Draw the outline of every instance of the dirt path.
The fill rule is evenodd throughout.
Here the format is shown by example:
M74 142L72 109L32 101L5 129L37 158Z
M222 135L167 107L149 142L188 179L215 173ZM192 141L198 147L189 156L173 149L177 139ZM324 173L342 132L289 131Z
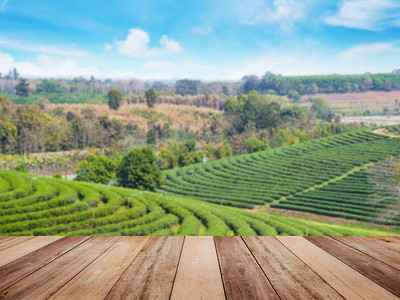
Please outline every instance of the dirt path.
M384 128L381 128L374 131L374 133L375 133L388 136L391 137L400 137L400 135L398 134L393 133L388 131L388 130Z

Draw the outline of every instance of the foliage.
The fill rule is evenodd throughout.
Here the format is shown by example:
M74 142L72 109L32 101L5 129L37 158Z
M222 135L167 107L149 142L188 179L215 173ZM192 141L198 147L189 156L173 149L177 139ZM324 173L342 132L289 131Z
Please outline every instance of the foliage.
M95 156L90 156L85 159L77 168L77 175L75 180L80 181L99 183L106 184L110 182L115 176L115 171L116 167L115 163L111 160L101 155Z
M299 144L283 130L283 140L289 145L280 148L267 150L189 166L164 172L167 178L165 184L160 187L162 191L181 195L217 204L247 208L251 208L255 205L262 205L268 202L275 202L281 199L297 194L343 175L360 166L386 159L390 155L400 156L400 139L392 139L364 130L346 133Z
M189 165L195 163L201 162L203 158L202 154L196 149L196 143L194 140L190 140L184 143L179 143L173 139L168 141L168 144L159 148L160 153L159 156L160 164L162 169L167 169L181 167Z
M52 178L57 179L62 179L62 175L59 173L57 173L53 175Z
M325 75L303 76L285 76L274 74L270 72L266 72L260 79L255 75L251 75L243 77L241 89L246 94L254 90L260 93L287 95L296 102L299 100L300 95L323 93L339 93L354 92L377 91L383 91L398 90L400 87L400 78L395 71L392 73L366 74L354 75Z
M246 149L247 153L251 153L264 150L267 149L268 145L268 143L260 140L255 137L250 137L244 141L244 146Z
M15 88L16 94L17 95L21 97L28 97L30 91L29 84L25 78L20 78L18 83Z
M121 92L117 89L110 89L107 93L108 101L108 105L110 109L114 110L118 110L121 105L123 101L123 98Z
M44 79L43 82L36 87L36 93L39 94L47 94L54 93L59 94L64 92L64 90L60 84L61 83L59 83L55 81Z
M15 171L23 173L28 173L28 169L26 165L24 164L20 164L15 167Z
M157 93L155 89L154 88L150 88L145 92L145 96L147 105L149 108L153 108L156 102L157 98Z
M163 182L161 171L157 168L155 156L152 150L147 148L143 148L141 149L135 149L131 150L128 154L124 156L121 162L117 168L116 175L118 182L121 186L143 190L152 190L156 187Z
M333 114L328 104L324 99L320 98L311 98L312 106L311 104L310 110L315 113L316 118L330 122L333 118Z
M160 194L110 186L41 177L34 177L16 172L0 171L0 235L7 235L163 235L167 234L188 235L311 235L393 235L397 233L390 231L375 230L359 225L333 224L289 218L250 212L219 205L215 205L192 199L180 198L170 194Z
M205 158L209 160L213 160L225 158L231 156L232 156L233 152L232 151L232 147L226 142L222 142L221 144L214 146L210 144L205 145L204 155L205 153Z
M280 105L274 101L270 101L268 97L260 96L256 91L252 91L246 96L240 95L236 98L230 98L225 102L224 110L226 117L231 120L232 129L238 133L242 133L245 129L245 127L251 123L255 124L256 129L270 128L279 126L280 120Z

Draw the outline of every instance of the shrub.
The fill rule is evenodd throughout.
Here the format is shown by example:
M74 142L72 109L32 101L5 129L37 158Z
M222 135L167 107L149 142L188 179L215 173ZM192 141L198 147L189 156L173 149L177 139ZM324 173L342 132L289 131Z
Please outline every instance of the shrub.
M143 190L152 190L163 182L162 178L162 174L156 164L155 156L152 150L147 148L143 148L141 149L133 149L125 156L123 158L117 169L116 173L118 182L121 186Z
M111 160L103 156L99 155L100 156L90 156L78 166L77 176L74 180L106 184L110 182L114 178L115 174L115 167L116 169L115 163Z

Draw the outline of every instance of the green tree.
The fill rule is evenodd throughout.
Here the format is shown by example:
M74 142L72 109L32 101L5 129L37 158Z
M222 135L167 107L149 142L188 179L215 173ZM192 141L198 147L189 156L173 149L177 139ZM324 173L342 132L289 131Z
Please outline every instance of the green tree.
M121 92L117 89L110 89L107 94L108 100L108 105L111 110L118 110L121 105L123 101L123 98Z
M28 97L30 91L29 84L25 78L20 78L18 84L15 86L16 94L17 95L21 97Z
M320 98L315 98L311 99L312 104L310 108L310 109L315 115L317 119L325 120L329 122L332 120L333 114L328 104L324 99Z
M154 129L150 129L147 133L146 138L146 144L149 145L155 145L156 143L156 133Z
M58 82L45 79L44 78L43 82L36 87L36 93L63 93L64 91L64 89L62 87Z
M249 137L249 138L245 140L244 145L246 149L247 153L251 153L264 150L267 148L267 144L260 140L255 137Z
M160 147L160 157L162 168L167 169L181 167L191 164L201 162L204 156L196 149L196 142L193 140L188 140L185 144L179 143L174 140L169 140L167 145Z
M143 148L141 149L134 149L124 156L117 168L116 175L119 185L125 187L143 190L151 190L163 183L162 174L156 164L155 156L152 150L147 148Z
M109 183L115 176L115 171L116 167L115 163L111 160L101 155L95 156L91 155L77 167L77 176L74 180L105 184Z
M145 93L146 102L148 107L150 108L154 107L155 104L157 100L157 93L155 89L153 88L149 88Z

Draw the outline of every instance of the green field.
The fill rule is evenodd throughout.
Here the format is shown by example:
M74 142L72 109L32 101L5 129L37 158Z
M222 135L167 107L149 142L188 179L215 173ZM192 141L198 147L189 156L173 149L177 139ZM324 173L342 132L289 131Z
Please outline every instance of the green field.
M368 228L361 225L341 225L281 217L270 214L265 214L249 212L242 209L223 206L196 200L182 198L169 194L160 194L94 184L84 183L44 177L36 177L12 171L0 171L0 235L375 235L396 234L398 233Z
M379 190L370 182L371 176L378 173L380 180L395 182L393 175L387 174L383 167L388 157L400 156L400 139L387 137L363 130L313 141L191 166L164 172L167 182L154 193L109 186L35 176L12 171L0 171L0 235L384 235L399 233L400 218L396 214L390 215L391 209L398 207L398 195L389 189L383 188ZM254 205L309 212L320 215L352 219L358 222L351 225L319 222L250 211L242 208L253 208ZM384 228L375 225L371 227L372 222L393 226ZM392 231L385 230L392 227Z
M251 208L255 205L264 205L268 203L282 207L291 200L298 199L297 205L284 206L289 209L305 210L301 201L301 193L332 181L335 181L363 167L382 161L391 156L399 157L400 153L400 139L387 137L364 130L337 135L330 137L276 149L238 156L216 161L198 164L165 172L167 180L165 184L160 188L158 192L168 192L176 194L218 204L247 208ZM360 200L359 195L354 194L343 201L348 204L346 213L351 213L354 208L353 216L359 215L358 207L351 207L354 201ZM330 204L325 201L314 207L312 212L326 214L327 208L323 207ZM363 218L361 214L358 220L369 221L373 218ZM336 215L345 216L339 210ZM366 200L359 205L368 205Z
M390 211L397 210L399 206L398 191L386 187L395 185L395 176L391 173L387 173L387 167L382 167L382 163L375 166L372 163L369 168L363 169L347 175L341 179L330 182L325 185L287 197L281 201L271 204L271 207L309 212L323 215L391 225L400 225L400 216L390 214Z

